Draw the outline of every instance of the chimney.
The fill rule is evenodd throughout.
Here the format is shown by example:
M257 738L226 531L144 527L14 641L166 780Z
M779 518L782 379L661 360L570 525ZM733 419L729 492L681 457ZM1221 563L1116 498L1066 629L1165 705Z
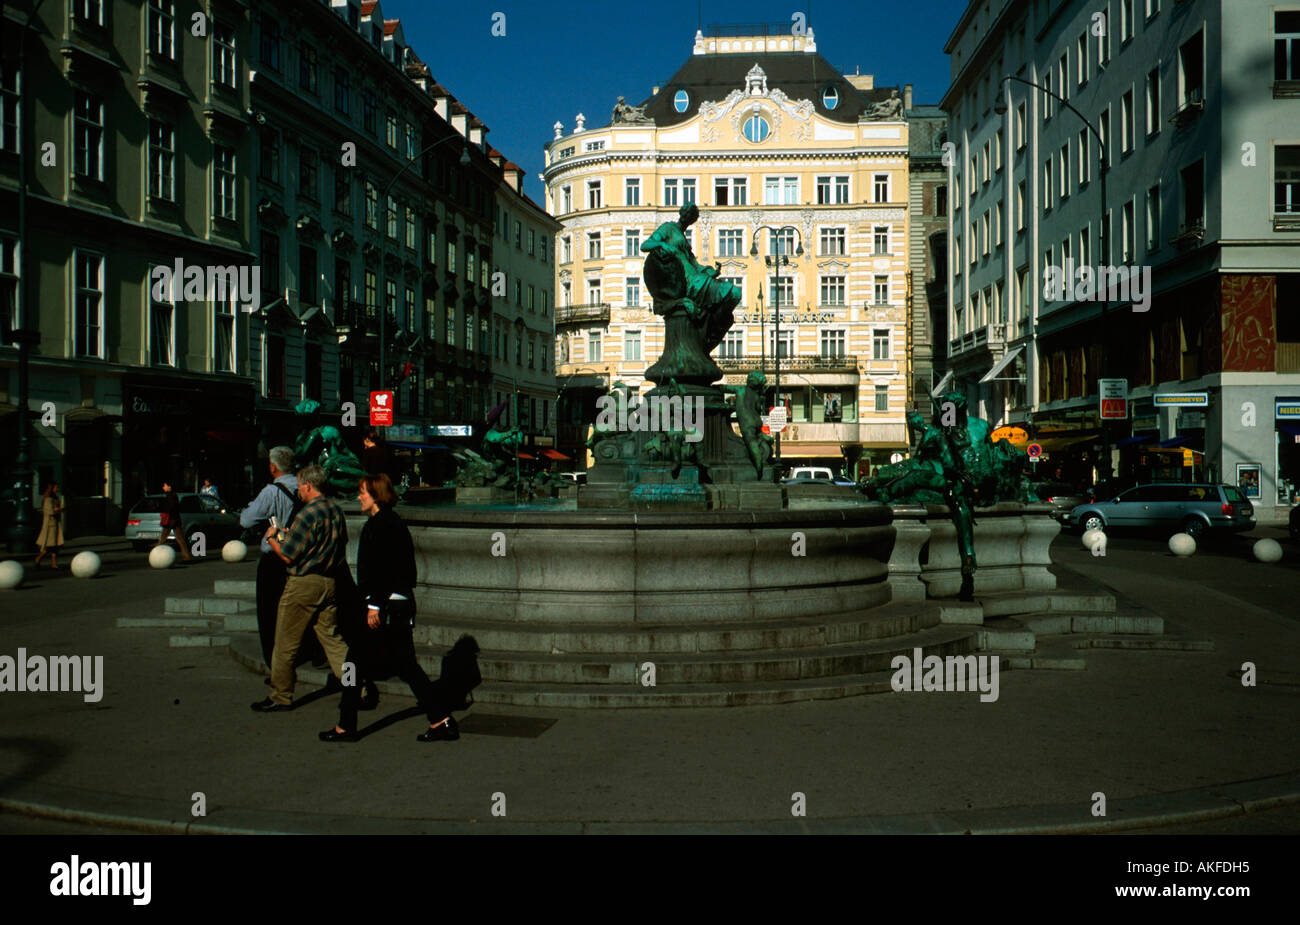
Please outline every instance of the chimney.
M910 111L913 107L913 85L909 83L904 85L903 96L903 107L905 111Z

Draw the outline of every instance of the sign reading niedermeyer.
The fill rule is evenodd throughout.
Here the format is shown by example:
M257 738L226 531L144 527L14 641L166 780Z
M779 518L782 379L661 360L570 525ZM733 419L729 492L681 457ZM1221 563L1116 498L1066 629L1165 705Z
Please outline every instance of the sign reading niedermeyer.
M1122 420L1128 418L1128 380L1124 378L1105 378L1098 380L1101 419L1118 419Z
M371 426L393 426L393 391L375 391L370 393L369 422Z
M1153 396L1153 404L1156 408L1167 407L1208 407L1208 393L1202 392L1190 393L1158 393Z
M1275 419L1300 419L1300 401L1275 401Z

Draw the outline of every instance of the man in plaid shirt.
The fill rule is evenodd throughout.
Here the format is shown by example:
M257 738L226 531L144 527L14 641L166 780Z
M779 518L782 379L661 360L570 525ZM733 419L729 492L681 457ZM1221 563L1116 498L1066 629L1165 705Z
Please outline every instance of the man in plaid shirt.
M297 472L299 497L306 503L293 520L287 536L280 537L274 527L268 529L267 540L273 553L286 563L288 579L279 604L272 664L270 697L251 706L257 712L274 712L289 709L295 684L294 660L307 624L316 616L316 632L334 675L341 681L348 646L336 630L338 599L336 577L346 566L347 531L343 510L321 493L326 479L323 468L313 465Z

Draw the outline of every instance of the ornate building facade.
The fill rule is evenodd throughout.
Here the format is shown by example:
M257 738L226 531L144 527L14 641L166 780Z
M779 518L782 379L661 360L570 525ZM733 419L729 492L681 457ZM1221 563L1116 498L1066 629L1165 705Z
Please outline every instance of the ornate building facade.
M558 122L546 152L547 209L563 224L556 243L557 371L562 400L561 432L572 447L600 392L617 381L648 391L645 371L662 351L662 327L641 280L641 243L689 201L701 207L701 220L687 232L698 260L741 288L743 298L730 331L714 355L729 384L741 384L749 370L763 368L770 386L775 386L779 356L780 395L791 420L782 437L782 462L830 464L852 475L862 461L877 464L906 451L908 254L909 246L909 135L900 88L875 88L869 75L844 76L817 53L814 33L790 36L788 24L783 34L696 35L691 58L637 107L619 101L607 124L591 129L580 114L571 133Z

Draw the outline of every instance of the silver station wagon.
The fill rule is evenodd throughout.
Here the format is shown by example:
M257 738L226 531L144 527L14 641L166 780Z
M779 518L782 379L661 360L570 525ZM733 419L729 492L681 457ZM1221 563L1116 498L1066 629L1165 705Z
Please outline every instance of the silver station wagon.
M1209 532L1231 532L1248 531L1255 526L1253 505L1236 486L1207 483L1170 483L1147 484L1128 489L1112 499L1079 505L1062 516L1062 523L1085 531L1091 529L1109 530L1127 528L1175 528L1197 539Z

